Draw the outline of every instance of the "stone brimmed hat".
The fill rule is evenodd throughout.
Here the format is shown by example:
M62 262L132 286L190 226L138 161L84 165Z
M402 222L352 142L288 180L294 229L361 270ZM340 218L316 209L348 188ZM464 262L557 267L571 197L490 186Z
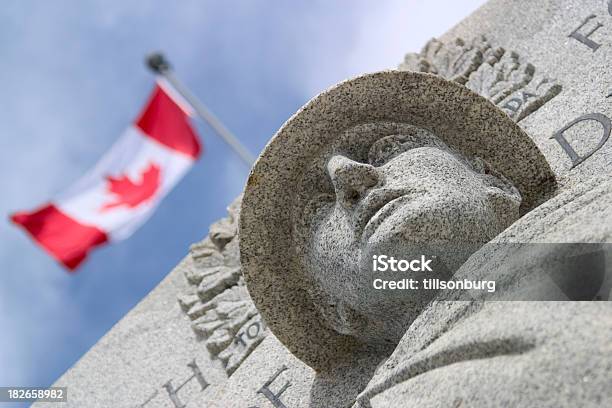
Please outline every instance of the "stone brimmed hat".
M360 124L387 122L408 124L429 130L450 146L464 154L481 157L517 187L522 197L521 212L525 213L538 204L554 190L555 182L554 175L544 157L530 138L515 122L488 100L463 86L434 75L402 71L384 71L344 81L316 96L286 122L267 145L252 169L245 188L240 217L240 258L247 286L254 303L275 335L292 353L316 370L325 370L351 356L355 349L362 346L356 339L339 333L327 327L310 297L293 230L296 209L303 208L306 197L300 185L305 184L314 159L328 153L341 134Z

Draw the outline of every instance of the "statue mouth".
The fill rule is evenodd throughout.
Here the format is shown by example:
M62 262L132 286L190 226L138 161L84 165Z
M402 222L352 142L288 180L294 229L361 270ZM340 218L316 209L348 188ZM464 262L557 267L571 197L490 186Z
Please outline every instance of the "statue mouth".
M354 215L355 236L361 236L362 242L368 239L374 232L379 225L398 208L406 202L412 199L415 191L400 189L379 189L373 191L363 199L361 203L355 210Z

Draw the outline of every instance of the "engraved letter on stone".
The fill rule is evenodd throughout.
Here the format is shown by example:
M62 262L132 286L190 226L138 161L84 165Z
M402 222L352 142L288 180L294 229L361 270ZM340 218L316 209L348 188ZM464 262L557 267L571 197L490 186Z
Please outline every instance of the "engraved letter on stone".
M193 374L186 380L176 388L173 387L171 380L166 383L163 386L168 393L170 399L174 405L175 408L185 408L187 405L182 403L178 396L180 389L188 383L195 378L200 385L202 391L208 387L208 383L203 376L201 371L197 365L195 359L186 365L192 369Z
M554 134L551 138L554 138L561 146L569 157L572 162L571 169L581 163L602 147L605 144L609 137L612 129L612 123L608 117L599 113L593 113L591 114L583 115L569 123ZM579 156L564 136L564 132L578 123L586 120L593 120L599 122L603 128L603 133L599 143L594 149L582 156Z
M146 401L136 407L137 408L145 408L146 405L150 402L158 395L158 391L154 391L149 397Z
M589 15L582 24L569 35L569 37L573 38L588 46L594 52L602 45L598 43L589 38L594 32L603 26L601 23L597 22L596 26L591 30L585 33L580 31L590 20L596 17L596 15Z
M262 394L273 404L275 408L287 408L284 404L280 399L281 395L291 386L290 382L288 382L275 394L268 388L276 379L281 373L288 369L284 364L260 389L258 392Z

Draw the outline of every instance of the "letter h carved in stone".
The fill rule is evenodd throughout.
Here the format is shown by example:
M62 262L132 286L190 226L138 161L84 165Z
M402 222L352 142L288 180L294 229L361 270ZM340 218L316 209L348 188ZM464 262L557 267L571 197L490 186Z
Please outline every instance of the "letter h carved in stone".
M257 392L262 394L273 404L275 408L287 408L285 404L280 400L281 395L291 386L290 382L285 383L281 388L276 394L270 390L269 386L276 380L281 373L289 368L284 365L275 372L275 374L260 388L261 389Z
M600 23L596 22L595 26L588 31L585 32L581 30L593 19L598 16L591 14L583 21L581 25L572 32L569 37L574 39L582 43L591 48L593 52L597 51L601 45L590 38L590 36L596 32L600 28L604 26Z
M196 379L200 385L202 392L209 386L209 384L204 377L200 369L197 365L195 359L187 365L194 373L176 388L172 385L172 381L170 380L165 384L163 386L166 390L170 399L174 405L175 408L186 408L186 404L182 403L179 398L178 393L181 389L181 388L194 379Z

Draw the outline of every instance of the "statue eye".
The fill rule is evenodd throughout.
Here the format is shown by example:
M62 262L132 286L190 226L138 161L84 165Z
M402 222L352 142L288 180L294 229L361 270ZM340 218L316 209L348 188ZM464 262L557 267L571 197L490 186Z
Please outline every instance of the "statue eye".
M383 138L372 145L368 155L368 159L370 164L374 166L379 166L383 165L395 156L405 150L402 145L401 141L395 138L390 139L386 138Z
M423 130L410 134L396 134L385 136L373 143L369 150L368 157L369 163L374 166L382 166L400 154L416 148L425 147L431 147L447 149L449 148L435 136Z
M311 218L317 214L321 210L327 208L331 206L335 203L335 195L326 193L318 193L308 202L303 211L307 218Z

